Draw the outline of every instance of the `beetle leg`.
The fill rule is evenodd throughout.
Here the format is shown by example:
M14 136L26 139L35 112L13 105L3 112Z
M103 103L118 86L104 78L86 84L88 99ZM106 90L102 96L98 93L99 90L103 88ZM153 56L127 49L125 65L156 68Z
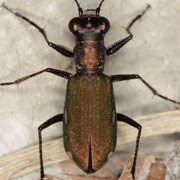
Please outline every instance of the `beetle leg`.
M44 176L45 176L44 172L43 159L42 144L42 133L41 135L42 130L43 130L48 127L54 124L63 120L63 114L59 114L51 118L39 126L38 130L39 140L39 147L40 163L40 179L43 180Z
M132 126L138 129L138 134L136 140L136 145L135 150L133 163L131 171L132 177L133 175L133 180L135 180L135 173L136 167L136 163L138 152L140 139L142 127L140 124L128 117L122 114L118 113L117 114L117 120L120 121L124 122L130 125L131 126Z
M178 102L165 96L161 94L155 89L147 82L139 75L137 74L123 74L119 75L115 75L111 76L112 82L121 81L128 80L137 79L142 80L140 81L144 83L142 84L145 84L148 89L150 89L153 94L163 99L174 103L180 105L180 102Z
M60 76L64 78L69 79L71 75L71 73L64 71L59 70L51 68L47 68L45 69L32 74L26 76L22 78L18 79L13 82L10 82L0 83L0 86L4 86L8 85L19 84L26 80L38 75L42 73L46 72L54 74L58 76Z
M129 24L126 28L126 32L130 35L125 38L114 43L108 47L107 46L106 53L108 55L109 55L113 54L121 48L133 38L133 34L131 32L131 28L137 20L141 19L142 17L148 10L151 6L149 5L147 5L146 9L140 14L137 15Z
M54 43L49 41L47 36L45 30L32 21L31 20L20 13L18 12L16 12L11 9L3 3L1 6L7 10L11 13L27 22L33 26L38 29L38 30L42 35L49 46L57 51L63 55L67 57L74 57L74 53L70 50L64 46L60 45Z

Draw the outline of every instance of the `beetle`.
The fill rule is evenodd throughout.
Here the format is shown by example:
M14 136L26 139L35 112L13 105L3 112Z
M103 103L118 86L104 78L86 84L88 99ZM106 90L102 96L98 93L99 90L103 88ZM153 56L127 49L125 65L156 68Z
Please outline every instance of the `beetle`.
M45 72L51 73L64 78L68 80L66 93L66 97L64 109L64 113L56 115L45 122L38 127L39 141L40 167L40 174L41 180L45 177L42 152L42 131L49 126L58 122L63 122L63 128L64 148L71 159L75 161L80 168L87 173L93 173L100 169L104 165L115 149L116 145L117 121L121 121L130 125L138 130L134 155L131 172L133 179L135 179L136 162L138 151L140 138L142 129L141 125L129 117L120 113L116 113L115 102L113 90L113 83L116 82L135 79L139 79L152 93L166 100L180 105L180 103L160 94L147 82L138 74L121 74L109 76L103 73L105 61L105 57L113 54L116 52L131 40L133 36L131 29L135 22L141 18L150 9L150 5L147 5L143 12L139 14L130 22L126 28L128 36L114 43L108 47L105 47L104 42L104 37L110 28L110 23L108 19L100 15L101 7L104 1L102 0L96 9L91 9L83 10L77 0L74 0L78 8L79 15L70 20L69 25L69 29L75 37L76 43L73 51L70 50L62 45L55 44L49 40L44 29L22 14L11 9L3 3L1 6L16 16L22 19L37 29L42 35L49 46L68 58L74 58L75 62L76 70L75 74L60 70L48 68L42 70L11 82L0 83L1 86L19 84L28 79Z

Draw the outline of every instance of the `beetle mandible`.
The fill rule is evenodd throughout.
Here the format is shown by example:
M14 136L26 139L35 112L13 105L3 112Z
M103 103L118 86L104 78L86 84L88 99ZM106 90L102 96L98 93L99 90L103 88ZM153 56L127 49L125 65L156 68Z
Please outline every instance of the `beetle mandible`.
M75 60L76 72L74 75L68 72L50 68L47 68L19 79L13 82L0 83L1 86L19 84L24 81L35 76L45 72L51 73L64 78L68 80L64 113L54 116L38 127L39 137L40 167L40 174L41 180L45 177L42 153L42 137L41 133L44 129L57 122L63 122L63 130L64 146L67 153L71 159L73 159L80 168L87 173L91 173L95 172L103 166L115 149L116 141L117 121L122 121L138 129L138 131L133 162L131 172L133 179L135 179L136 162L142 126L132 119L120 113L116 113L114 96L113 91L113 82L136 79L141 80L144 85L152 91L152 93L166 100L180 105L180 103L160 94L138 74L121 74L109 76L103 73L105 61L105 57L115 53L133 38L133 34L131 32L131 28L135 22L141 18L150 8L149 4L142 13L137 15L129 24L126 29L128 36L118 41L107 47L104 44L104 37L110 28L110 23L108 19L100 15L101 7L104 1L102 0L96 9L91 9L83 10L77 0L74 0L78 8L79 16L70 20L69 25L70 31L75 35L76 43L73 51L61 45L56 44L50 41L47 36L45 30L19 12L15 12L3 3L2 7L16 16L22 19L36 28L42 35L49 46L65 56Z

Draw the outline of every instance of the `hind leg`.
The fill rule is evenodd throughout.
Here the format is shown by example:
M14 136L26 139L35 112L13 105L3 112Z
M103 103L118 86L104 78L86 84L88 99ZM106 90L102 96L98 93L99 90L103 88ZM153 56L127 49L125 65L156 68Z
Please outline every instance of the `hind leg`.
M44 170L43 159L42 144L42 131L46 128L58 122L61 122L63 119L63 114L59 114L51 118L39 126L38 130L39 140L39 147L40 163L40 180L44 180L43 179L45 175Z
M133 162L131 172L133 179L134 180L135 180L135 177L136 163L137 158L139 147L140 138L141 134L142 126L138 123L132 119L122 114L118 113L117 116L117 120L120 121L124 122L135 128L137 128L138 132L136 140L136 144L135 149Z

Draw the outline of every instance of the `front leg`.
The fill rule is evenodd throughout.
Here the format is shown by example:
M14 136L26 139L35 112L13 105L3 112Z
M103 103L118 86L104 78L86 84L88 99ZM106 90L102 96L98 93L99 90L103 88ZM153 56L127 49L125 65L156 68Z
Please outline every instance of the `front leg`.
M12 82L8 82L0 83L0 86L4 86L16 84L19 84L26 80L27 80L40 74L46 72L54 74L58 76L60 76L64 78L68 79L70 78L72 74L68 72L55 69L51 68L47 68L45 69L32 74L26 76L16 80Z
M60 45L54 43L49 41L47 36L45 30L39 26L31 20L20 13L18 12L16 12L11 9L3 3L1 6L11 13L18 17L22 19L37 29L42 35L49 46L57 51L63 55L67 57L74 57L74 53L70 50L64 46Z
M127 80L137 79L141 80L142 83L145 84L146 87L155 95L163 99L174 103L180 105L180 102L178 102L167 97L161 94L155 89L147 82L139 75L137 74L121 74L119 75L112 75L111 78L112 82L122 81Z
M128 36L125 38L114 43L108 47L107 46L106 53L108 55L109 55L113 54L121 48L133 38L133 34L131 32L131 28L137 20L141 19L142 17L148 10L151 6L149 5L147 5L146 9L140 14L135 17L129 24L126 29L126 30L129 35L130 36Z

